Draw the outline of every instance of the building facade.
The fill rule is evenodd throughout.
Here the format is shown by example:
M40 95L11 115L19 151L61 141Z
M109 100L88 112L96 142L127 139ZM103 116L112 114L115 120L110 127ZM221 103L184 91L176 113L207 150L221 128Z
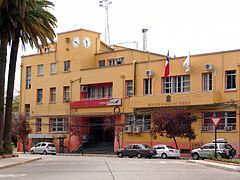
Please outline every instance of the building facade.
M239 157L240 152L239 111L240 94L239 90L240 84L239 77L240 69L240 50L194 55L190 57L190 71L186 73L183 63L187 57L170 58L170 77L164 78L164 71L166 56L158 54L117 46L110 47L101 42L99 33L83 29L58 34L57 42L44 49L42 54L36 54L22 57L21 76L20 112L29 118L29 122L31 126L31 132L28 136L28 148L41 141L52 141L59 147L59 137L64 133L64 147L66 152L74 152L86 138L93 144L100 144L104 142L112 147L112 151L117 148L132 143L145 143L151 145L162 143L174 145L173 140L165 137L152 135L151 131L153 110L164 108L184 107L190 112L198 117L193 125L197 138L189 142L187 139L177 139L180 148L182 153L189 153L193 149L207 142L211 142L214 138L214 126L210 119L215 116L222 118L217 128L219 138L226 138L237 151ZM19 150L22 148L19 143Z

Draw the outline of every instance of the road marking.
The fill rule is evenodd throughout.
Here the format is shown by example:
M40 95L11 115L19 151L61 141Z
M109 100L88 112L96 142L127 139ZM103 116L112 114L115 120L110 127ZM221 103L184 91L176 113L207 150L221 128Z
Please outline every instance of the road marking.
M0 178L13 177L19 177L26 176L26 174L2 174L1 176L0 174Z

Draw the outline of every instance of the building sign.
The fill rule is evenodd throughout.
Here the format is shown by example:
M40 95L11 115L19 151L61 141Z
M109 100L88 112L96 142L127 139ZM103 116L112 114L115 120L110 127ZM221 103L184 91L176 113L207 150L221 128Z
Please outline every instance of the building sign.
M181 101L177 102L172 102L158 103L149 103L148 106L150 107L154 107L169 106L184 106L192 104L189 102L191 101Z
M107 99L101 99L87 100L83 100L72 102L70 104L70 108L73 109L82 108L95 107L99 107L116 106L121 106L122 100L121 102L121 98L111 98Z

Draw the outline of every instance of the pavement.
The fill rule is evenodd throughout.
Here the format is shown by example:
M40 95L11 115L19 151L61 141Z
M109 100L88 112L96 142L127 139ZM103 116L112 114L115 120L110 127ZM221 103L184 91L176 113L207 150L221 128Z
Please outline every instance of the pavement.
M219 161L207 160L189 160L186 162L191 163L201 165L209 167L212 167L220 169L224 169L230 171L240 172L240 164L236 164Z
M0 170L3 169L16 166L19 165L29 163L35 161L43 159L40 157L34 156L28 155L30 156L22 155L18 155L16 156L9 156L2 158L0 158Z
M19 165L29 163L35 161L43 159L39 156L33 155L19 154L15 157L10 157L0 158L0 170L3 169ZM212 167L220 169L223 169L231 171L240 172L240 164L227 163L223 162L208 160L187 160L188 164L189 163L206 166L208 167ZM84 154L84 156L99 157L116 157L116 155L112 155L94 154ZM64 153L66 154L57 154L57 156L81 156L83 155L77 154L70 154Z

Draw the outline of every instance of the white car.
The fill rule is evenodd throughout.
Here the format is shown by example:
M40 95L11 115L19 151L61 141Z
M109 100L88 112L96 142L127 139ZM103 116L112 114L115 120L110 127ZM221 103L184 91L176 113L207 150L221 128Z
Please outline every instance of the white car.
M180 151L176 149L173 148L173 147L162 144L160 144L153 146L154 150L155 148L157 152L157 155L154 157L160 157L164 159L168 158L169 157L174 158L172 157L176 158L180 158Z
M48 154L52 154L56 155L56 148L55 144L48 142L40 142L30 149L31 154L42 154L46 155Z

